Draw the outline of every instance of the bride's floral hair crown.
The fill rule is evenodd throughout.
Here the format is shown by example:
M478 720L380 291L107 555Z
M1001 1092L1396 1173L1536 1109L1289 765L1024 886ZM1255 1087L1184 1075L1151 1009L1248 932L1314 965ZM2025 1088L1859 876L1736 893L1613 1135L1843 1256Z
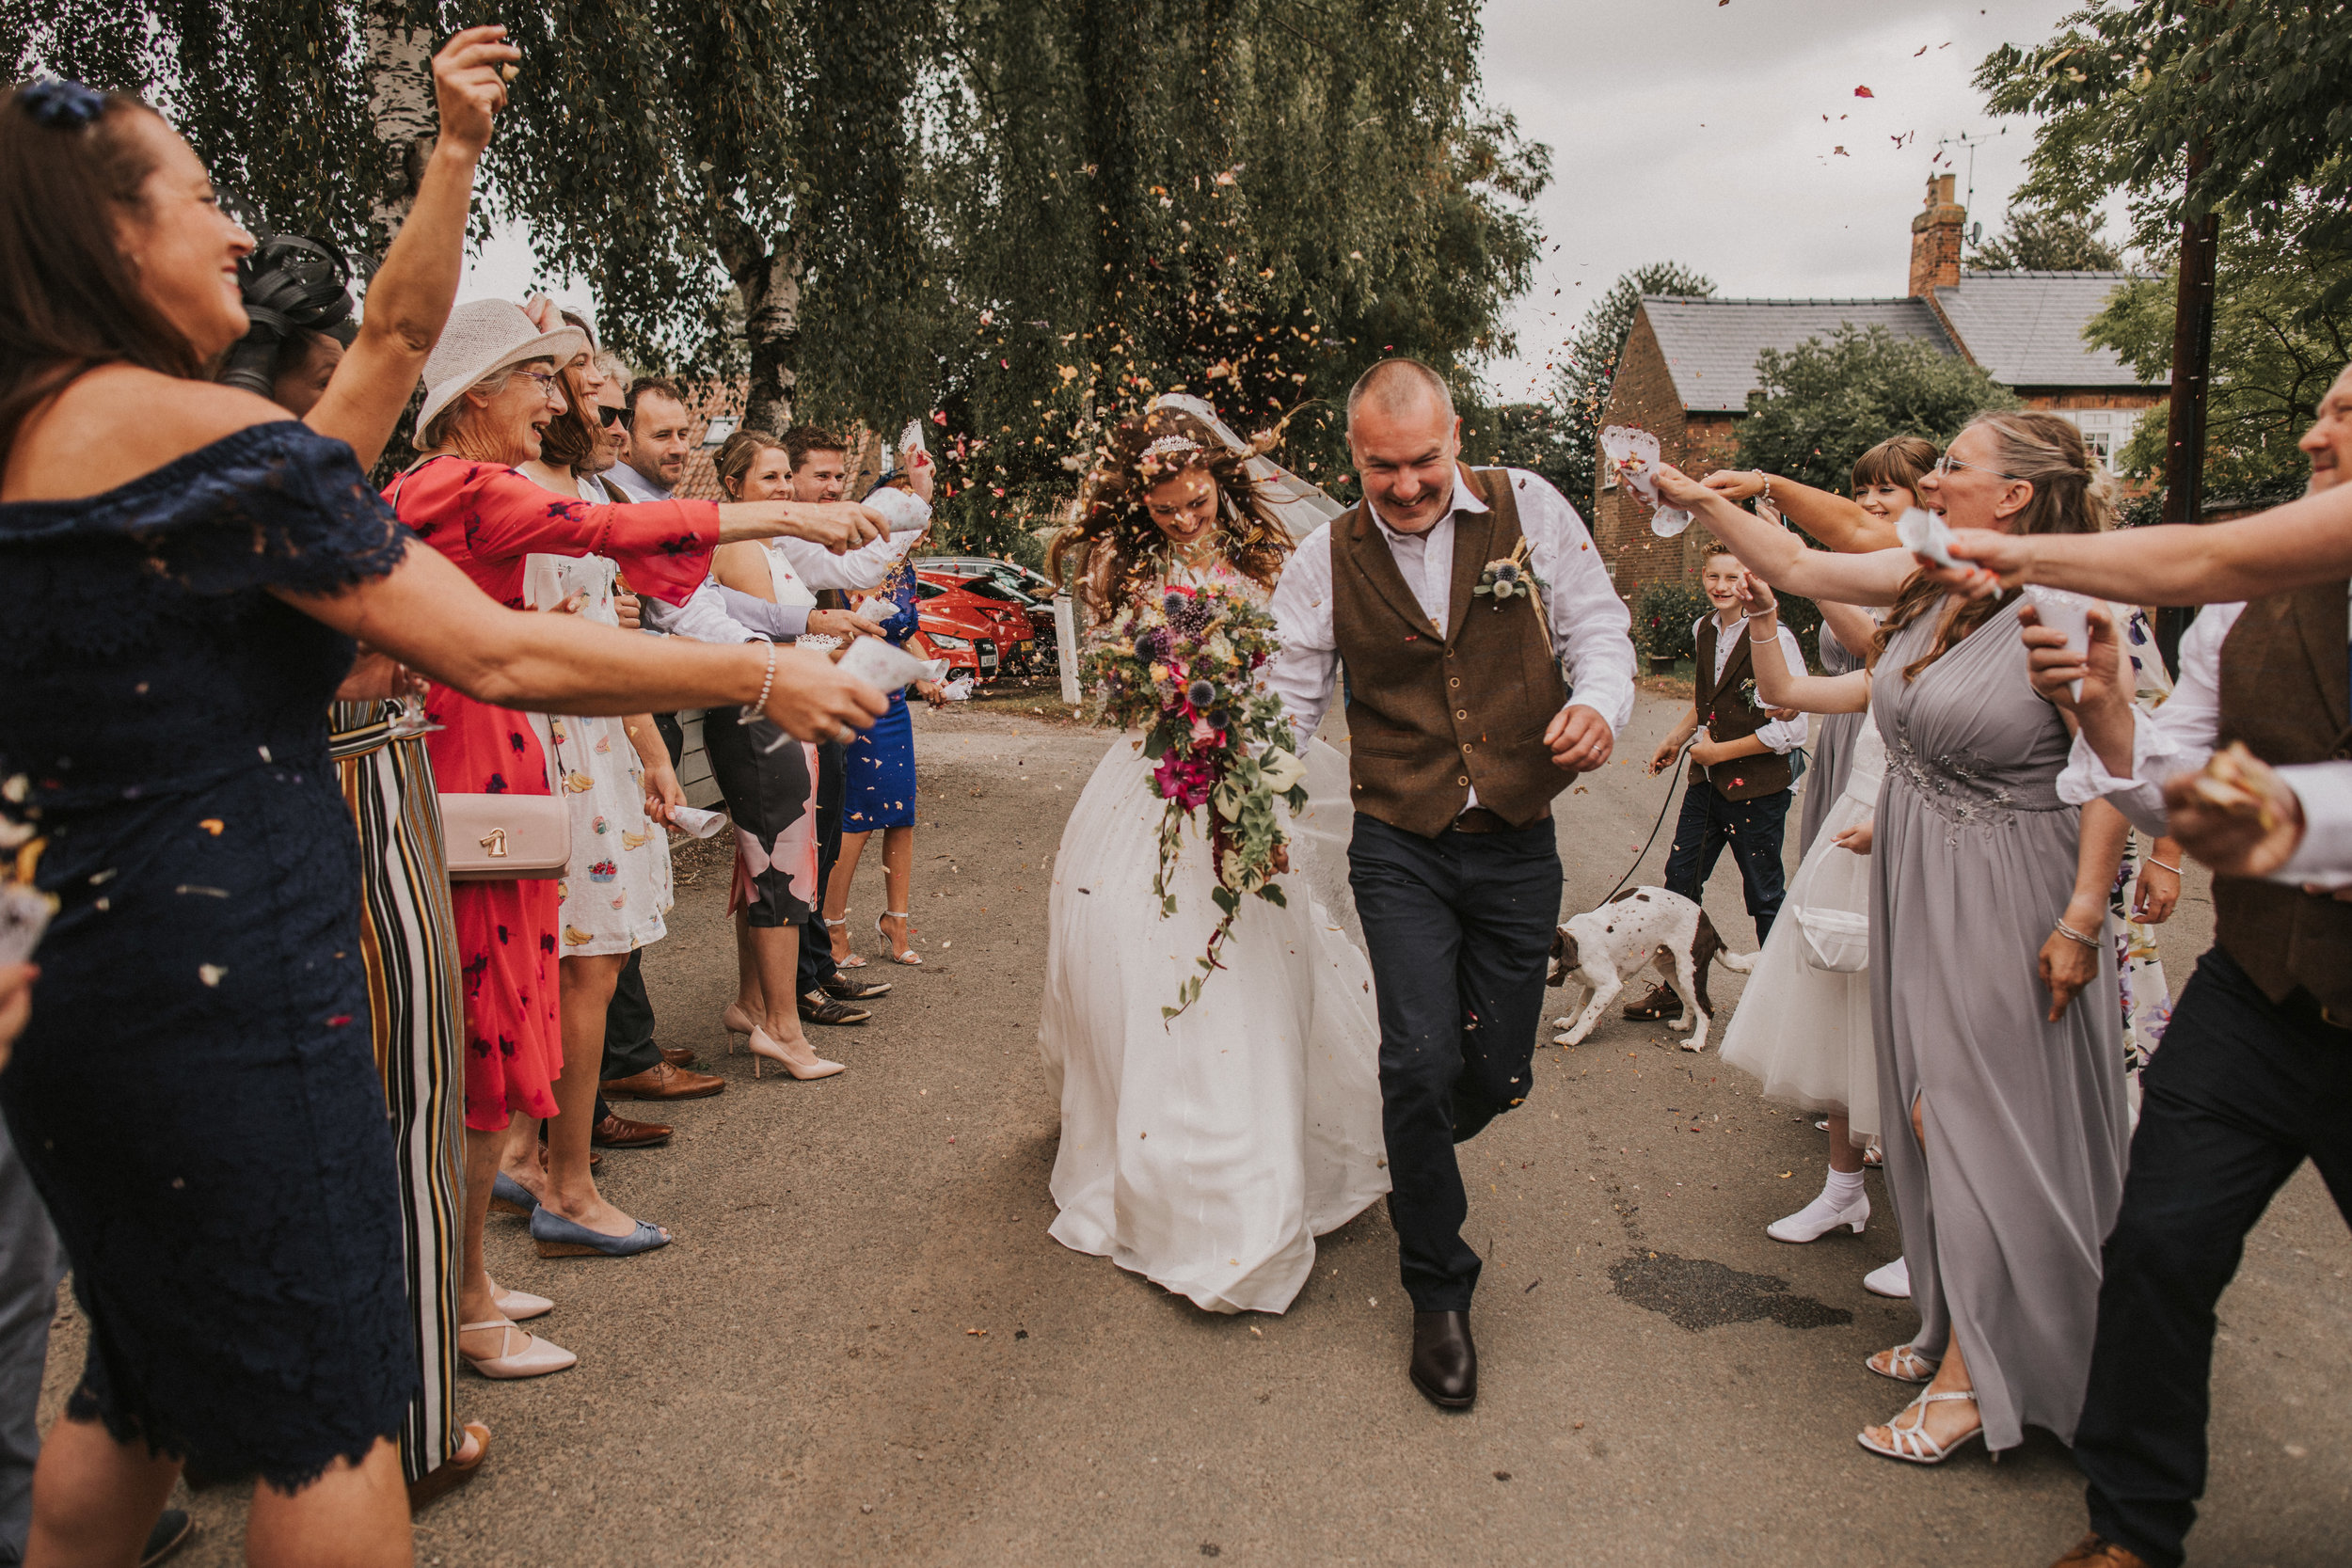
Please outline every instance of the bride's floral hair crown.
M1187 470L1208 473L1220 492L1217 545L1227 562L1270 589L1291 546L1287 533L1264 508L1247 466L1258 447L1232 448L1191 413L1163 406L1110 429L1079 492L1073 524L1057 537L1048 555L1047 572L1058 578L1064 562L1076 564L1090 612L1110 613L1165 573L1171 544L1149 515L1148 497L1151 490Z

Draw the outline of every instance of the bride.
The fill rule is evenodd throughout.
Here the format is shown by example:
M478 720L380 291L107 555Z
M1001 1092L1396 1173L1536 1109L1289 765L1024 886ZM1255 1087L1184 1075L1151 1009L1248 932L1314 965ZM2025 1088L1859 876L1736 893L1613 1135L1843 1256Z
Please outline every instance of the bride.
M1388 1190L1372 980L1346 894L1343 852L1349 824L1344 761L1327 745L1308 744L1310 809L1289 822L1287 908L1248 896L1197 1001L1170 1022L1161 1014L1195 969L1217 917L1209 847L1195 812L1169 883L1176 911L1165 917L1152 887L1164 804L1133 732L1113 742L1074 807L1056 856L1041 1046L1063 1117L1051 1189L1060 1213L1050 1232L1067 1247L1109 1259L1212 1311L1284 1311L1312 1272L1316 1236L1341 1227ZM1102 626L1164 585L1224 588L1265 604L1291 546L1271 508L1289 477L1213 421L1166 404L1116 430L1082 493L1078 521L1055 543L1048 570L1074 560L1091 625Z

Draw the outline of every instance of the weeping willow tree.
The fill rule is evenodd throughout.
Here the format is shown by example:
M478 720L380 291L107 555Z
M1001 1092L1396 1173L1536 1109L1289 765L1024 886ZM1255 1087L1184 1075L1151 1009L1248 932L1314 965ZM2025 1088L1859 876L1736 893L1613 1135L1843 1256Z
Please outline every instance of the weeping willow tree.
M1502 305L1525 285L1537 244L1525 206L1548 179L1548 151L1482 107L1476 87L1476 8L1445 0L964 0L952 16L942 58L956 72L926 173L928 202L946 236L940 266L961 327L942 399L965 485L956 514L976 541L1050 514L1104 426L1166 389L1205 396L1245 433L1297 414L1289 431L1301 467L1335 483L1343 472L1336 403L1360 370L1390 352L1422 356L1471 394L1471 362L1509 347L1499 324Z
M483 170L478 229L521 224L546 274L587 283L606 339L641 364L748 383L750 422L777 429L797 416L862 420L882 429L930 411L956 519L969 541L998 543L1063 498L1104 422L1175 387L1204 394L1247 431L1288 416L1302 466L1329 480L1341 458L1334 404L1360 369L1388 352L1422 356L1470 394L1477 357L1508 349L1499 317L1532 268L1537 239L1525 206L1548 179L1548 153L1480 103L1475 7L1464 0L532 0L502 14L525 57ZM469 14L407 0L52 0L0 21L0 63L142 90L167 111L256 222L379 252L404 214L433 134L429 55Z

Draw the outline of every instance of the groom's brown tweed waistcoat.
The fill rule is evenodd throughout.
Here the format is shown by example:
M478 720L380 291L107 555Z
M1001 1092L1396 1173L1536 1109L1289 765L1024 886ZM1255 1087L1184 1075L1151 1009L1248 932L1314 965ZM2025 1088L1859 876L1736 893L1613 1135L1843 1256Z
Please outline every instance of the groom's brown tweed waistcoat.
M2347 583L2339 579L2249 602L2223 642L2220 657L2218 745L2240 741L2265 763L2281 766L2352 758L2352 668L2347 665ZM2216 878L2217 942L2275 1002L2301 986L2340 1020L2352 1020L2352 904L2282 884L2238 878Z
M1506 469L1463 469L1461 477L1489 510L1455 514L1447 636L1441 639L1406 583L1378 525L1363 502L1330 525L1334 641L1346 671L1353 804L1358 810L1395 827L1430 838L1444 832L1465 807L1473 784L1481 805L1518 827L1533 822L1575 775L1554 766L1541 737L1566 700L1565 687L1534 599L1522 594L1502 601L1474 595L1486 566L1513 553L1522 531Z

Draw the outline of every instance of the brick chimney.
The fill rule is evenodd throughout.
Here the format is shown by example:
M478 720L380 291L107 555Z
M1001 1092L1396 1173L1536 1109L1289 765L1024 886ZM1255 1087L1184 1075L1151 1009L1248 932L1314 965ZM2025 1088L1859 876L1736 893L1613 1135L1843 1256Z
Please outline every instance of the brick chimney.
M1936 287L1955 287L1960 283L1963 239L1966 211L1955 201L1955 175L1947 173L1930 176L1923 212L1910 220L1913 238L1908 292L1912 297L1929 297Z

